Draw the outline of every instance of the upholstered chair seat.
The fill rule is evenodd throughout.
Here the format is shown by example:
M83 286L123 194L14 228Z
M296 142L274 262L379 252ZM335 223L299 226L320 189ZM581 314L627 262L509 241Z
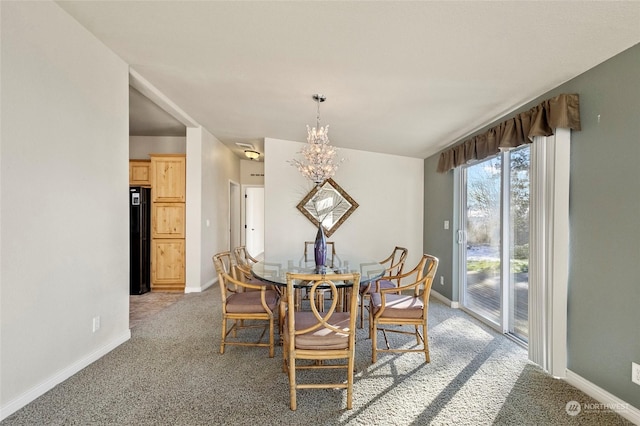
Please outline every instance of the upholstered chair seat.
M227 299L226 304L227 312L232 313L247 313L264 311L261 298L260 290L254 290L241 293L235 293L230 295ZM268 308L273 311L277 308L279 301L279 296L277 292L273 290L265 290L265 301Z
M397 284L391 281L385 279L381 279L377 281L376 285L371 286L367 286L366 291L365 289L362 293L370 294L375 292L377 289L381 289L396 288Z
M349 330L350 314L347 312L335 312L327 322L334 327L341 330L341 333L327 328L320 328L297 335L295 339L295 345L296 349L310 349L314 350L331 349L344 349L348 347L349 341ZM316 318L312 312L295 312L295 326L296 330L303 330L311 327L318 322ZM283 334L285 344L288 343L288 334ZM285 320L285 329L288 329L288 324Z
M417 297L393 294L387 294L385 308L380 317L383 318L421 318L423 314L424 304L421 299ZM382 306L382 297L380 293L373 293L371 296L371 308L375 316L378 313Z

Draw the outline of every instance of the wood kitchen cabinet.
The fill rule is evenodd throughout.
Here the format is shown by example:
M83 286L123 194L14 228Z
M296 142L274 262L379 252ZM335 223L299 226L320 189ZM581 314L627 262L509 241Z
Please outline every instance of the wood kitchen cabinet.
M156 239L152 239L151 286L152 291L183 292L185 287L185 239Z
M150 176L152 191L151 231L152 235L151 259L151 291L183 292L185 288L185 238L186 156L182 154L151 154L150 169Z
M152 225L152 238L185 238L185 203L153 203L152 208L152 217L151 221Z
M185 202L186 195L186 156L183 154L151 154L151 172L152 198L153 202Z
M130 186L142 186L147 187L151 186L151 160L129 160L129 176Z

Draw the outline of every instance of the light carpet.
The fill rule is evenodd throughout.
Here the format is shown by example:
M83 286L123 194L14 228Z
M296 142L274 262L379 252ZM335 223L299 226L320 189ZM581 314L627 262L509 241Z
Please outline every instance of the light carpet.
M298 410L289 410L289 389L287 376L282 371L282 347L276 348L276 358L268 358L268 348L230 346L223 355L219 354L221 318L219 289L214 287L201 293L190 294L133 328L130 340L3 421L2 425L250 425L300 424L319 425L631 425L628 421L608 410L598 410L570 416L565 409L568 402L595 403L593 399L564 382L550 377L528 361L525 349L465 314L431 299L429 314L429 338L432 362L426 365L421 354L380 354L376 364L371 364L371 345L366 328L358 330L353 410L345 410L345 390L298 390ZM313 381L318 375L346 373L313 370L301 372L301 380ZM415 341L409 336L397 335L392 343L411 345Z

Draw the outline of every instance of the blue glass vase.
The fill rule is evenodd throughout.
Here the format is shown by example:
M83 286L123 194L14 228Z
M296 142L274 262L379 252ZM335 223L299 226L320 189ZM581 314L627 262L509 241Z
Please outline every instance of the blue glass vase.
M324 267L326 263L327 250L326 237L323 228L322 224L320 224L316 235L314 247L315 263L317 268L320 269Z

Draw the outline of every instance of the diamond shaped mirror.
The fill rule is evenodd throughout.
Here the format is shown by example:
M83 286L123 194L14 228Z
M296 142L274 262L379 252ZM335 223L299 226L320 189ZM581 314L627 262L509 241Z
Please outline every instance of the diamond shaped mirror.
M328 179L322 185L314 187L300 202L296 208L317 227L322 223L326 236L330 237L340 226L356 209L359 205L332 179Z

